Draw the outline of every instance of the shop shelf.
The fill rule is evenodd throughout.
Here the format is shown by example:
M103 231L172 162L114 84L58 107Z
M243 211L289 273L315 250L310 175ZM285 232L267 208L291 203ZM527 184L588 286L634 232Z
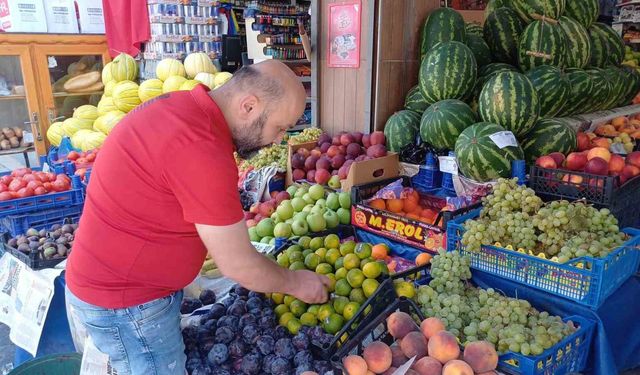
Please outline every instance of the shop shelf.
M82 212L83 206L82 204L69 207L49 210L36 213L19 215L10 215L0 219L1 226L8 231L10 235L14 237L25 233L30 227L39 230L47 228L54 224L62 222L67 218L72 220L73 222L77 222Z
M482 246L479 252L467 252L460 241L465 231L463 224L466 220L477 218L481 212L479 208L450 222L447 231L447 251L457 250L470 257L473 269L491 274L568 299L591 308L596 309L618 288L637 271L640 263L640 230L628 228L623 231L631 237L623 245L617 248L604 258L580 257L563 264L531 255L494 246Z
M571 201L583 199L599 208L608 208L618 220L620 227L638 227L640 223L640 211L636 208L640 206L640 175L619 186L619 178L615 176L602 176L581 172L556 169L549 169L533 166L530 175L530 187L545 201L565 199Z

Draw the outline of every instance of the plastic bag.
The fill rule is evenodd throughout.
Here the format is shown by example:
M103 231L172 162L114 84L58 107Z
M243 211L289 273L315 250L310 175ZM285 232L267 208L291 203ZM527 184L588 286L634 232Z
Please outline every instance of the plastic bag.
M245 195L245 199L249 200L252 205L263 200L267 200L270 198L269 185L269 180L277 174L278 170L276 166L270 166L250 171L246 176L242 185L243 195Z

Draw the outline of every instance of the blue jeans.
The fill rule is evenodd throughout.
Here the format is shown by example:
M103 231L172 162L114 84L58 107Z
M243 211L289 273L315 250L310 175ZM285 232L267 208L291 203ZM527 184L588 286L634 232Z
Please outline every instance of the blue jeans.
M98 350L108 355L111 367L116 370L118 375L182 375L186 373L185 368L186 357L180 327L180 306L183 294L181 290L166 297L128 308L116 309L107 309L86 303L78 299L67 287L66 296L68 318L72 327L82 324Z

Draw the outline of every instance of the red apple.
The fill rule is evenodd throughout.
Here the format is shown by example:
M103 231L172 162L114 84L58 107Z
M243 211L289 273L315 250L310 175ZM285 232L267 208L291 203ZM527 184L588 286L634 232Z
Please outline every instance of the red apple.
M589 160L585 166L585 172L588 173L598 175L608 175L608 169L609 165L607 161L599 157L594 157Z
M355 132L351 133L354 139L355 143L361 144L362 143L363 133L359 132Z
M297 153L296 153L292 155L291 162L292 168L296 169L300 169L304 168L306 158L301 154Z
M339 154L339 150L338 146L334 145L331 145L327 151L327 153L326 151L327 156L332 157L337 156L335 155Z
M569 174L565 174L562 179L562 181L572 184L579 185L583 182L583 178L581 176L577 175Z
M257 214L254 218L253 220L257 223L258 223L264 219L265 217L263 215L259 214Z
M556 169L558 166L555 160L550 156L541 156L543 157L539 157L536 161L536 165L543 168L552 169Z
M310 151L308 149L304 148L300 148L295 152L298 154L302 155L305 159L310 155Z
M350 134L346 133L347 134L342 134L340 137L340 143L345 146L346 146L354 142L355 141L354 137Z
M245 223L247 227L248 228L249 228L253 227L257 225L256 221L254 219L250 219L245 222Z
M244 219L247 220L253 219L255 216L255 214L251 212L245 211L244 214Z
M306 160L304 164L304 169L307 171L314 169L319 158L319 157L312 155L310 155Z
M326 170L330 169L331 165L331 160L326 156L321 156L316 163L315 168L317 170L322 169L326 169Z
M345 156L341 154L334 156L331 160L331 167L336 170L340 168L345 162Z
M565 160L565 155L559 152L554 152L548 155L552 158L553 158L556 163L557 166L560 167L562 166Z
M360 145L356 143L352 143L348 145L346 149L346 153L355 157L356 157L362 153L362 150Z
M320 152L322 153L326 153L331 146L331 143L327 142L320 145Z
M590 160L597 157L602 159L606 162L608 163L610 161L611 157L611 152L607 149L609 148L600 147L596 147L591 149L590 149L587 155L587 159Z
M341 144L340 141L340 135L336 135L332 137L332 144L337 146Z
M291 198L288 192L286 191L281 191L277 193L276 198L275 196L276 205L279 205L282 201L287 200Z
M262 216L267 217L271 216L275 210L275 204L270 201L266 202L264 202L260 204L259 208L259 212Z
M590 142L591 144L590 138L585 134L587 133L579 132L577 134L577 146L579 151L589 150L590 146Z
M314 156L318 158L322 155L321 151L320 151L319 147L310 151L310 156Z
M566 168L570 170L577 171L583 171L586 164L588 160L586 155L581 152L573 152L568 155L566 161Z
M634 166L640 168L640 151L634 151L627 155L626 159L626 163Z
M315 181L315 176L316 170L308 170L306 176L307 181L311 182Z
M301 169L295 169L294 171L293 169L292 176L293 180L296 181L302 180L306 177L306 173L305 170Z
M315 182L321 185L326 185L329 180L331 176L330 172L328 170L324 169L318 169L315 174Z
M261 203L256 203L250 207L249 212L253 214L258 214L259 212L259 204Z
M367 148L371 146L370 139L370 134L364 134L362 138L362 142L361 142L364 147Z
M371 134L370 142L372 146L375 145L385 145L386 143L386 138L383 132L381 131L376 131Z
M339 147L338 145L339 153L340 154L346 154L346 146L342 145L340 145Z
M324 143L330 143L331 145L332 139L328 134L324 133L322 133L319 137L317 143L318 145L322 145Z
M366 152L366 156L370 158L377 158L382 157L387 155L387 151L386 147L383 142L382 144L375 144L368 148ZM363 159L366 160L368 159Z
M612 174L620 174L622 171L625 165L625 159L619 155L613 154L610 159L608 169L609 167L609 173Z

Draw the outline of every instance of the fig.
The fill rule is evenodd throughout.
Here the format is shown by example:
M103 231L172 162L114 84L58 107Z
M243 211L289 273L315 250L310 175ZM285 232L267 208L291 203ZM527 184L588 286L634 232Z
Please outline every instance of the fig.
M22 236L17 239L16 245L19 246L23 244L28 244L29 240L26 237Z
M60 229L61 227L61 225L59 224L55 224L51 226L51 231L55 231Z
M17 238L12 238L7 242L8 246L14 248L18 246L18 242Z
M28 243L22 243L18 245L17 250L18 250L24 253L29 253L30 251L30 245L29 247Z
M71 224L72 228L73 228L74 232L78 229L78 224Z
M45 237L46 235L46 231L47 230L43 229L39 231L38 235L41 237Z
M59 245L61 244L57 245L57 254L61 256L66 256L67 254L67 248L63 245Z
M39 241L39 237L36 235L34 236L28 236L27 238L29 242L38 241Z
M62 236L56 240L56 243L59 244L64 245L68 243L68 241L66 237L62 237Z
M46 237L41 237L38 242L40 243L38 244L44 244L46 240Z
M62 226L61 231L64 233L73 233L74 229L70 224L66 224Z
M32 251L33 250L37 249L40 245L39 241L31 241L33 242L29 242L29 247Z
M29 228L26 232L26 236L29 237L37 236L39 235L39 231L33 228Z

